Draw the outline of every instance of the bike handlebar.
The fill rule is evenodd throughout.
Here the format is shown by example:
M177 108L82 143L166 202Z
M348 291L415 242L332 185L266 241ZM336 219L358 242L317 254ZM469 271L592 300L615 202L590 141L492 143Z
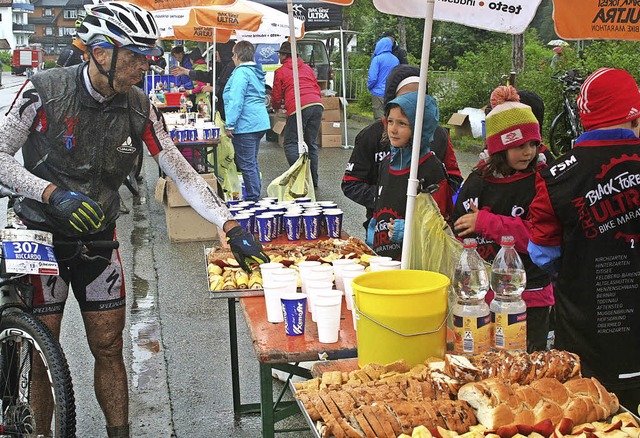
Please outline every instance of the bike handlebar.
M65 247L67 248L80 247L84 246L88 249L118 249L120 241L85 241L78 239L80 240L54 240L54 247Z

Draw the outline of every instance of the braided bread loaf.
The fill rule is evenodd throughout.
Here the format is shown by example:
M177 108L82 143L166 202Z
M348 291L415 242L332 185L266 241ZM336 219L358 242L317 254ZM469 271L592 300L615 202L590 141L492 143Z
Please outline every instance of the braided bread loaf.
M569 418L576 424L603 420L620 409L617 397L609 392L594 378L575 378L563 384L554 378L543 378L532 382L528 385L511 384L504 380L495 377L477 382L472 382L465 385L458 391L458 400L466 401L475 409L478 421L488 429L495 430L499 427L511 425L527 425L532 426L546 419L550 419L555 426L564 418Z
M499 378L513 383L528 384L535 380L547 377L554 378L562 382L581 376L580 358L576 355L567 351L555 350L541 351L528 354L524 352L520 353L509 353L505 351L495 352L490 352L470 358L472 364L478 368L482 379L493 378Z

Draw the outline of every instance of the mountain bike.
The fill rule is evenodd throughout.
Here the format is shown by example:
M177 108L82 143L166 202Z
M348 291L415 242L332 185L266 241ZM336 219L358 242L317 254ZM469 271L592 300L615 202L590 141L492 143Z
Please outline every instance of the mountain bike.
M58 341L47 327L31 314L35 288L29 283L30 275L59 275L58 262L78 258L90 261L103 257L87 255L90 248L117 249L120 243L116 241L104 241L84 242L80 240L54 240L51 233L26 229L11 207L7 210L7 228L0 230L0 437L75 437L76 427L75 400L71 376L64 353ZM17 195L4 187L0 186L0 196L15 200ZM65 260L56 260L54 246L64 250ZM42 377L35 382L35 375L39 370ZM51 397L41 396L51 391Z
M45 430L45 436L64 437L75 437L75 403L71 377L65 356L58 342L48 328L31 314L34 288L27 280L29 275L35 273L55 275L58 271L53 250L51 233L17 228L0 229L1 258L0 263L0 436L21 437L31 437ZM41 399L32 392L35 370L43 370L46 375L46 384L51 392L51 400ZM46 413L38 418L33 410L35 402ZM9 226L18 224L9 212Z
M559 114L555 117L551 125L549 141L549 145L552 152L556 157L569 151L573 146L577 138L584 132L584 128L580 122L576 99L579 93L582 84L584 80L576 70L569 70L561 76L552 77L562 83L562 109Z

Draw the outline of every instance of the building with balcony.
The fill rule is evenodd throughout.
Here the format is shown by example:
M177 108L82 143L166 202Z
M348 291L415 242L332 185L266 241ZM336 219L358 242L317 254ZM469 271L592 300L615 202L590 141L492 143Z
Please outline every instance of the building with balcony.
M29 16L34 12L34 5L28 0L0 0L0 41L5 39L5 47L0 46L0 48L8 48L13 49L20 46L25 46L29 44L29 38L34 32L34 27L29 24Z
M76 31L75 26L75 21L85 16L84 4L92 4L91 0L34 0L34 12L29 18L29 24L34 25L34 32L29 40L29 44L39 44L42 46L46 56L50 59L55 59L65 46L70 44Z

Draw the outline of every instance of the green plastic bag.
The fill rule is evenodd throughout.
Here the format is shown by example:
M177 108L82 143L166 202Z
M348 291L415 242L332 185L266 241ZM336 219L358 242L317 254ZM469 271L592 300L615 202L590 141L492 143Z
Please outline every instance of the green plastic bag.
M463 248L462 243L456 239L451 229L443 217L436 202L429 193L421 193L416 196L412 225L412 240L409 251L409 269L426 270L440 273L451 279Z
M218 181L224 192L226 199L239 199L242 193L241 186L236 166L234 161L235 151L231 139L225 135L225 125L220 116L219 112L216 112L215 121L215 126L220 128L220 142L217 147L218 162L217 169L217 173Z
M279 201L288 200L293 200L303 197L308 197L315 201L315 191L313 185L311 173L310 160L307 153L301 155L295 163L286 171L270 183L267 189L268 196L273 197L277 197Z

